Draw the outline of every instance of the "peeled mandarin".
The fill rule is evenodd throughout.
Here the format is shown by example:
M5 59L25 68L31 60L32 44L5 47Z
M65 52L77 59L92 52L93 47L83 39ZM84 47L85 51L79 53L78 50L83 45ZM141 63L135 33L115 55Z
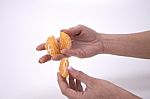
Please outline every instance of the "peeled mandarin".
M69 65L69 62L67 58L65 58L61 59L61 60L59 68L59 73L60 73L62 77L66 78L69 74L68 73L68 69L67 69Z
M45 46L46 49L48 53L52 56L57 55L55 54L60 54L59 45L57 41L54 36L50 36L47 40Z
M60 40L59 41L60 45L59 43L60 50L65 49L70 49L72 44L71 39L69 35L63 32L60 33Z

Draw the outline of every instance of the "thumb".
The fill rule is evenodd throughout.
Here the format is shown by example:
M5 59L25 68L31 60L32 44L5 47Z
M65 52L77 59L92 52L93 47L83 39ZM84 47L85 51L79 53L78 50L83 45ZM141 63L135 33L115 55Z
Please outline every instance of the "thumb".
M76 70L71 67L68 69L71 76L80 81L84 83L88 86L93 84L93 78L87 75L81 71Z
M66 33L70 36L71 36L71 38L80 34L82 30L83 26L84 25L77 25L77 26L69 28L70 29L62 29L61 32L65 32Z

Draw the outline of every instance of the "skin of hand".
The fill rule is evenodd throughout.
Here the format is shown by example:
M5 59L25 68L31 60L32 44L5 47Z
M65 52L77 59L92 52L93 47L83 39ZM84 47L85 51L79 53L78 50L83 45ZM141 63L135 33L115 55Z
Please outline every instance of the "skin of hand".
M39 61L41 63L43 63L52 59L55 60L59 60L63 58L64 57L75 56L81 58L86 58L96 55L100 53L103 53L103 45L100 38L100 34L95 31L94 30L83 25L78 25L76 26L68 29L64 29L60 31L67 33L70 36L72 41L72 45L71 49L65 49L61 50L61 53L63 53L52 57L49 55L48 54L40 58ZM40 45L36 48L38 51L45 50L45 44L42 44Z
M67 96L70 99L141 99L140 97L136 96L133 94L113 84L105 80L95 78L91 77L80 71L78 71L72 68L70 68L69 71L70 76L69 77L69 82L59 74L59 73L57 74L58 78L58 83L61 91L63 95ZM85 90L84 91L81 82L85 84L86 86Z

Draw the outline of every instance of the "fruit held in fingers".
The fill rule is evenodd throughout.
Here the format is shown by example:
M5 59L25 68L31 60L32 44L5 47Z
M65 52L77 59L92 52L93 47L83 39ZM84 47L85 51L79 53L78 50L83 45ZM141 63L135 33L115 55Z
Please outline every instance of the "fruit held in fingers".
M69 35L63 32L60 33L60 38L59 43L60 41L59 45L60 43L60 50L65 49L70 49L72 44L71 41L71 39Z
M59 68L59 73L60 73L62 77L66 78L69 74L68 75L68 70L69 62L67 58L65 58L61 59L61 60Z
M54 36L50 36L47 40L45 46L46 49L48 53L52 56L59 54L60 54L59 45L57 41Z

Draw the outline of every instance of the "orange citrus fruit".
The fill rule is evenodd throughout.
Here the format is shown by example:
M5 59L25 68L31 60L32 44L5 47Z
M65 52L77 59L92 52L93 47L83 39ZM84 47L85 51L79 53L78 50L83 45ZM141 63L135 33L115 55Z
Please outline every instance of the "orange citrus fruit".
M58 54L60 54L59 45L57 41L54 36L50 36L47 40L45 46L46 49L48 53L52 56Z
M65 58L61 59L61 60L59 68L59 73L60 73L62 77L66 78L69 74L68 73L68 69L67 69L69 65L69 62L67 58Z
M71 43L72 45L71 40L71 39L69 35L63 32L60 33L60 37L59 44L60 50L65 49L70 49L71 47Z

